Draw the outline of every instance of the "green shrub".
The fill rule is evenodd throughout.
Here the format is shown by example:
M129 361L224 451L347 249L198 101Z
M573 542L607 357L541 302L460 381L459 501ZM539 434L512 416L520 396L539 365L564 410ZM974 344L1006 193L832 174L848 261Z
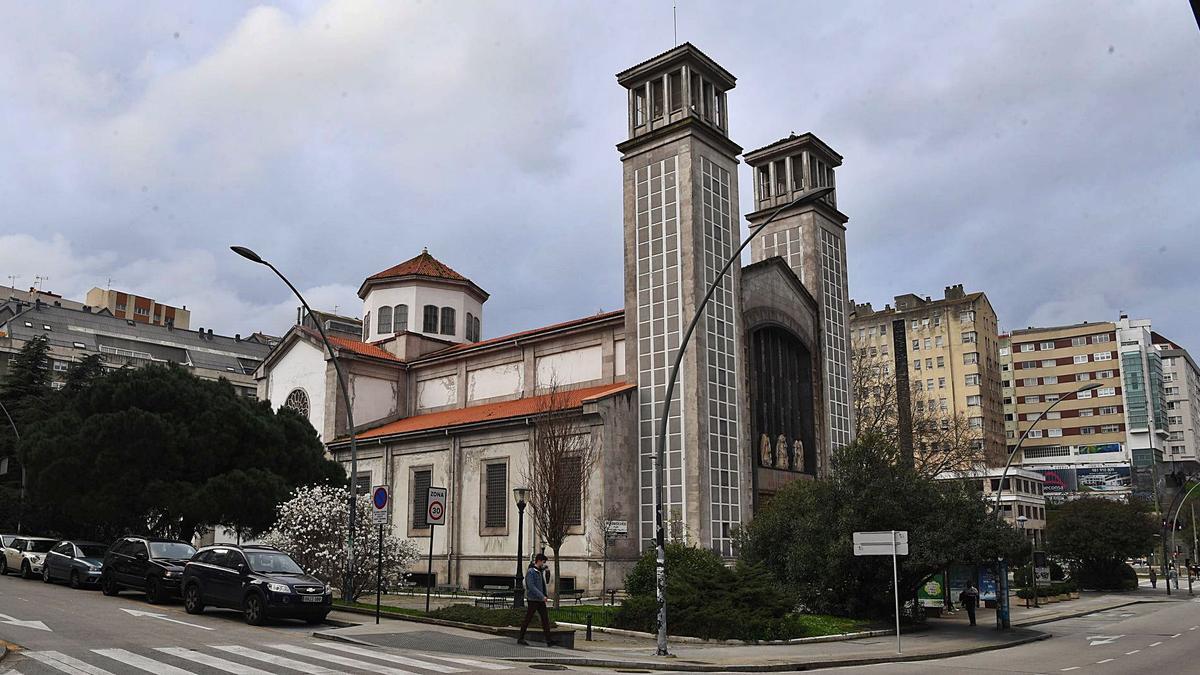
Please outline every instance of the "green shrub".
M502 609L492 609L463 604L456 604L431 611L428 616L443 620L497 627L520 626L524 618L524 611L510 608ZM551 625L555 625L552 620Z
M1087 588L1099 590L1133 590L1137 588L1138 584L1137 574L1131 566L1121 561L1109 560L1104 560L1089 564L1080 565L1078 583L1080 588Z
M668 543L665 548L665 562L669 573L668 578L678 575L713 573L725 567L722 559L710 551L677 543ZM649 549L641 557L626 577L625 582L625 591L632 596L643 596L656 597L656 549Z

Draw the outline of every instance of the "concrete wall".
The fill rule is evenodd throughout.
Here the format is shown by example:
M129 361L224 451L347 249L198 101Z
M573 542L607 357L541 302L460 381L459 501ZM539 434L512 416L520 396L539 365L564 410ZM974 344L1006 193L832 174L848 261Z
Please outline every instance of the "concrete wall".
M327 408L325 404L327 395L326 374L327 364L323 350L302 339L295 341L285 354L277 358L265 382L265 392L260 391L260 396L269 400L273 408L279 408L285 403L288 396L294 389L302 389L308 394L310 408L309 420L320 436L324 436Z
M458 400L458 376L453 374L417 380L417 412L427 412L436 408L454 406Z
M455 332L452 336L439 333L428 333L433 336L457 342L465 342L465 321L467 312L480 319L482 331L486 326L482 318L482 304L473 296L460 288L428 282L407 281L391 286L380 284L372 286L363 303L364 318L370 311L370 323L367 341L377 341L391 336L395 332L378 333L378 309L383 306L408 305L408 332L423 332L423 307L430 304L440 307L451 307L455 309Z
M542 356L536 358L536 384L539 389L545 388L554 383L563 386L601 379L603 374L602 349L601 345L595 345Z
M521 393L524 388L524 370L522 361L519 360L492 366L478 368L467 371L467 402L476 402L492 398L516 395Z

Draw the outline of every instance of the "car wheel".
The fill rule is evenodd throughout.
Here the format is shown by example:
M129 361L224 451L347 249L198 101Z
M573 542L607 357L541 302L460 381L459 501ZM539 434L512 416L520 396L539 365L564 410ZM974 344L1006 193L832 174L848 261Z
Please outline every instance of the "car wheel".
M9 574L6 557L0 555L0 576L5 576Z
M145 587L146 599L151 604L158 604L164 601L163 600L159 583L157 579L153 577L146 578Z
M119 594L120 590L112 576L104 576L101 583L102 593L106 596L116 596Z
M76 589L81 588L81 584L77 570L72 570L69 579L69 584L71 588Z
M194 583L185 588L184 595L185 612L196 615L203 613L204 608L198 586Z
M51 583L50 571L49 570L48 565L43 564L42 573L41 577L43 582L48 584Z
M244 604L244 611L246 623L250 625L257 626L262 625L265 621L265 607L262 598L256 593L252 593L246 597Z
M21 569L21 578L27 580L33 578L33 574L30 566L28 562L23 562Z

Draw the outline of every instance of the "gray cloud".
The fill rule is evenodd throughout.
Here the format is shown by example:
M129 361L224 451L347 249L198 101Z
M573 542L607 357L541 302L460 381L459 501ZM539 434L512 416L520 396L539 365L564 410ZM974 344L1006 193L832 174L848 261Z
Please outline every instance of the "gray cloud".
M114 286L190 306L196 323L229 332L284 331L294 305L276 280L227 253L226 245L242 242L269 256L321 305L353 312L358 281L426 247L491 292L484 333L493 335L617 307L621 301L620 167L615 149L624 132L624 96L612 73L672 46L671 3L371 3L336 1L269 8L233 3L181 6L103 3L7 5L0 25L0 274L48 275L47 288L77 296L111 276ZM1199 174L1200 97L1195 66L1200 38L1187 7L1178 3L930 3L918 5L688 2L680 6L680 37L694 42L740 77L730 97L732 137L749 149L794 132L813 130L844 155L838 201L849 216L851 293L878 304L901 292L935 293L952 282L987 291L1005 326L1113 318L1118 309L1153 319L1159 330L1188 345L1200 329L1194 299L1200 283L1188 269L1200 236L1190 198ZM742 210L749 204L749 175L742 171Z

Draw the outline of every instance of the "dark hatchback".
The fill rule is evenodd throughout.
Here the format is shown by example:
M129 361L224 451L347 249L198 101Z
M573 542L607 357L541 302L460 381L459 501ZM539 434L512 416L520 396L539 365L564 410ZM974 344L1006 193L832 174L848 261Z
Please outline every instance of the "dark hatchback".
M99 584L102 573L103 561L107 547L100 543L85 541L61 541L52 548L44 560L42 570L42 578L44 582L67 581L73 589L87 586L94 587Z
M179 597L184 566L195 552L195 548L185 542L163 539L140 537L126 537L115 542L105 555L101 580L101 588L105 595L114 596L124 589L131 589L145 592L149 603L160 603L174 597Z
M207 605L242 610L249 625L260 625L270 618L292 618L305 620L311 624L321 623L332 608L332 590L326 583L309 575L287 554L272 547L217 545L200 549L184 568L183 597L187 613L200 614Z

